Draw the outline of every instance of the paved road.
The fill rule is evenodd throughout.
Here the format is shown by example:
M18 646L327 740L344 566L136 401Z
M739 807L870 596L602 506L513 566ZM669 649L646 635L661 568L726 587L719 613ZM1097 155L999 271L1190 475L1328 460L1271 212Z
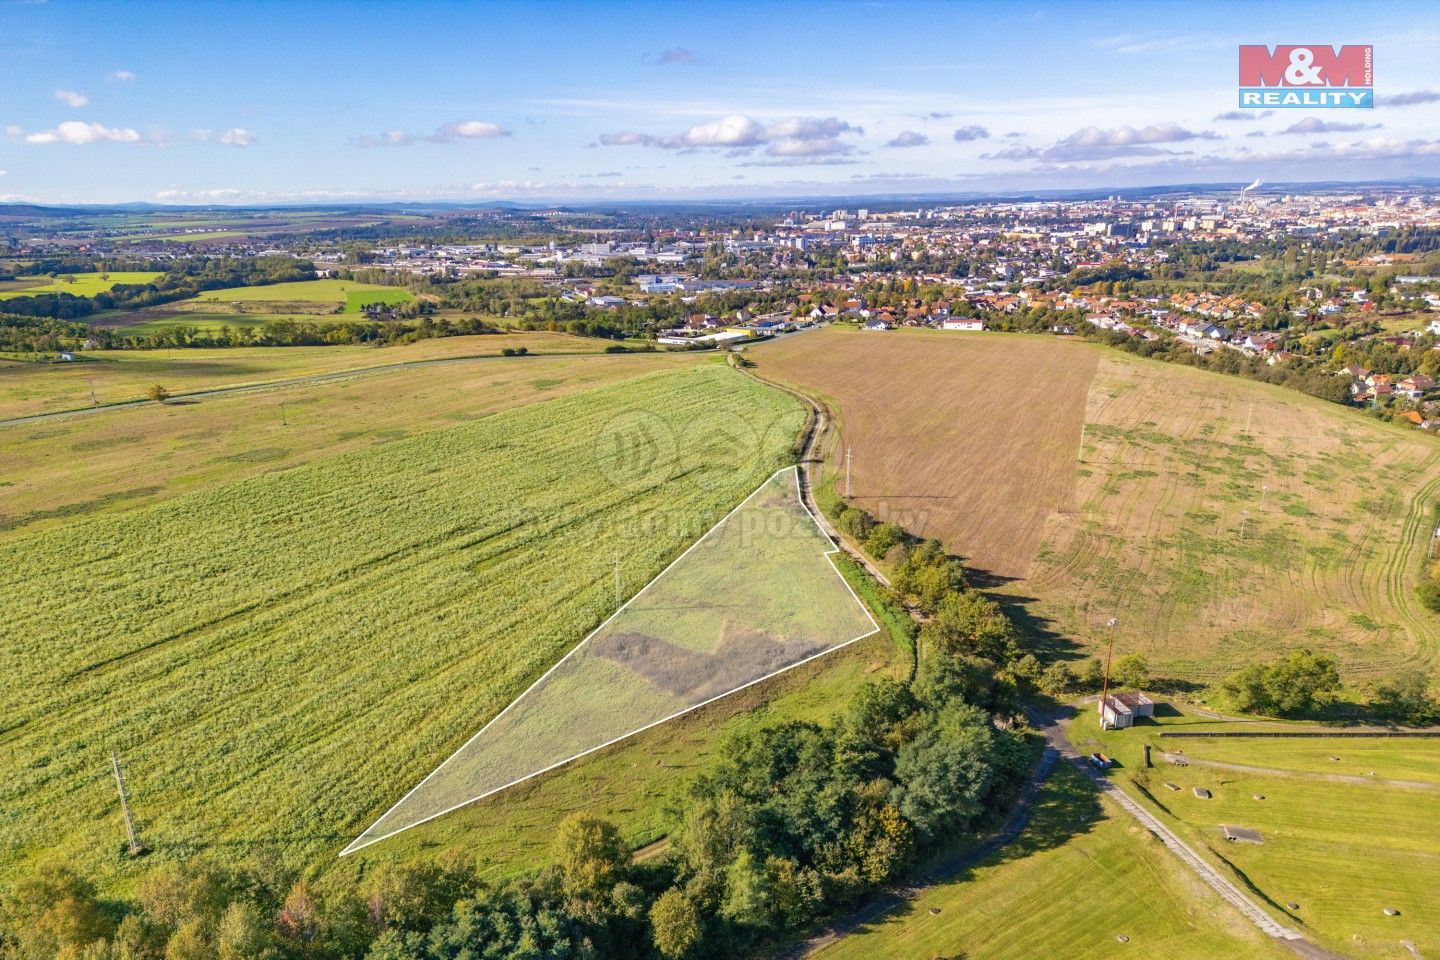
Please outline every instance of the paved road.
M510 358L488 354L406 361L284 379L173 394L170 400L191 402L210 398L339 380L412 368L504 360L523 362L524 358ZM0 419L0 427L22 425L66 417L97 415L112 411L156 404L155 400L141 399L90 407L44 413L8 419ZM527 355L531 357L614 358L613 354L585 352L548 352ZM636 353L636 357L662 354Z

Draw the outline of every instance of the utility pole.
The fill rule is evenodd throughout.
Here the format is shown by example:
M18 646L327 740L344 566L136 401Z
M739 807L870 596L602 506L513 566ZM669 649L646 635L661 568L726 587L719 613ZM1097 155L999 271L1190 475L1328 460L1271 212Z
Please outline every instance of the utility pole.
M851 469L853 448L847 444L846 459L845 488L845 495L848 499L851 495Z
M92 406L98 406L98 400L95 393L93 385L93 378L87 378L87 382L89 386L90 397L92 401Z
M1107 702L1114 643L1114 628L1118 621L1114 618L1110 618L1106 623L1109 633L1109 640L1105 671L1102 688L1102 696L1100 702L1100 724L1102 730L1107 729L1105 717L1105 709Z
M283 402L279 404L282 415L282 425L288 427L288 420L285 409L285 406Z
M1083 454L1085 442L1086 432L1088 424L1082 421L1082 428L1077 455L1077 461L1083 463Z
M620 560L617 550L614 554L614 579L616 603L617 610L622 604L620 573Z
M125 781L116 752L111 751L112 770L115 779L125 821L128 840L128 852L130 856L135 857L141 856L148 851L139 840L129 804Z

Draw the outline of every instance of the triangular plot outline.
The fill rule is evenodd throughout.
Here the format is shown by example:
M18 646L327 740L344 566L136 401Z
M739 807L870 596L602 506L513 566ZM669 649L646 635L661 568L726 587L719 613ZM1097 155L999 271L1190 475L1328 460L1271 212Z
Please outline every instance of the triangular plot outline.
M564 655L374 821L339 853L343 857L563 766L767 680L842 649L879 632L881 627L832 558L841 551L805 501L800 485L798 464L776 470L633 595L627 599ZM830 543L832 548L820 551L872 629L774 671L587 749L382 835L364 841L366 833L400 807L530 694L661 579L757 496L779 476L791 472L794 485L794 497L822 540Z

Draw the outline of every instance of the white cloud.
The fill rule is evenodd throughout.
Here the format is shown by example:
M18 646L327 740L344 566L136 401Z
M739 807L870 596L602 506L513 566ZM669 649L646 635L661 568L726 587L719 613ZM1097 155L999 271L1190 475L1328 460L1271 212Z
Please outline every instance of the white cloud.
M954 140L958 142L965 142L989 138L990 134L985 127L977 125L969 125L955 130L953 136Z
M980 159L995 160L1003 160L1020 161L1036 159L1040 156L1040 151L1031 146L1023 144L1011 144L991 153L980 154Z
M645 146L684 151L705 148L725 148L732 155L743 155L755 147L764 146L769 156L794 158L844 155L852 151L854 147L838 139L844 134L861 134L862 129L836 117L793 116L765 125L748 116L736 114L692 126L679 134L660 136L629 130L600 134L598 146Z
M465 140L498 138L511 136L511 131L501 126L493 123L474 120L452 122L438 127L426 140L438 143Z
M833 139L808 139L788 138L776 142L767 148L765 154L778 157L820 157L846 155L855 149L849 144Z
M1154 145L1199 140L1215 140L1221 137L1210 131L1198 132L1184 128L1171 121L1139 128L1127 126L1106 129L1094 126L1084 127L1061 139L1041 153L1041 159L1053 162L1065 162L1112 158L1124 156L1147 156L1174 153Z
M243 128L231 128L218 133L208 129L199 129L192 131L190 139L198 142L213 143L242 148L250 146L256 141L253 133Z
M110 76L114 81L126 82L134 80L136 76L131 70L122 69L113 72Z
M906 130L901 132L885 144L889 148L905 148L921 146L930 143L929 138L923 134L915 131Z
M58 89L54 91L54 98L59 101L73 108L81 108L85 106L89 103L88 97L76 91L64 89Z
M130 128L110 128L97 123L88 123L80 121L67 121L50 130L27 133L17 127L8 127L7 132L13 138L22 138L28 144L51 144L62 143L81 145L105 141L125 143L137 143L141 141L140 133Z
M1428 90L1421 90L1384 97L1379 100L1381 106L1404 106L1430 103L1440 101L1440 92Z
M752 146L762 142L767 138L764 128L754 120L742 115L731 115L712 122L693 126L680 136L680 144L686 146Z
M218 138L218 142L224 145L239 147L249 147L255 140L253 133L243 128L232 128L221 133Z
M1282 134L1299 134L1353 132L1379 128L1381 124L1367 124L1363 122L1347 122L1323 120L1315 117L1307 117L1278 132Z
M509 129L494 123L475 120L451 122L438 127L428 135L422 136L398 129L393 129L377 135L361 134L351 142L356 146L364 148L408 146L420 141L438 144L509 137L513 134Z

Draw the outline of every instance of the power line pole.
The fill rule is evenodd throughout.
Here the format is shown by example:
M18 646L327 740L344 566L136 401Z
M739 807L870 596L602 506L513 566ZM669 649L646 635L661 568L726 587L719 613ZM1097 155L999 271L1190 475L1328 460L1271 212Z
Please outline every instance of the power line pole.
M1116 618L1110 618L1106 624L1109 631L1109 640L1105 671L1102 688L1102 696L1100 702L1100 724L1102 730L1107 729L1105 710L1107 703L1114 643L1114 628L1117 622Z
M847 444L846 461L845 488L845 495L848 499L851 495L851 469L853 448Z
M616 604L617 610L622 604L621 586L620 573L620 560L617 550L614 554L614 580Z
M128 852L130 856L140 856L147 852L138 837L129 803L125 780L116 753L111 751L112 770L116 783L126 827L128 842Z
M1085 442L1086 432L1088 424L1082 421L1082 428L1077 455L1077 461L1083 463L1083 454Z
M288 420L285 409L285 406L283 402L279 404L282 415L282 425L288 427Z
M90 397L92 401L92 406L98 406L98 400L95 393L93 385L93 378L87 378L87 382L89 386Z

